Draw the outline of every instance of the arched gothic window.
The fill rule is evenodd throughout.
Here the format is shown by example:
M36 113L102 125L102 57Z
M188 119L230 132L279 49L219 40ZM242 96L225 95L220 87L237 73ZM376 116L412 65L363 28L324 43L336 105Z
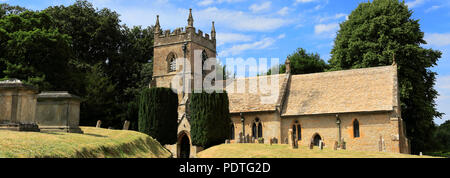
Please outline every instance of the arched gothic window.
M168 72L170 73L171 72L176 72L176 57L174 53L170 53L168 56L167 60L169 65L168 70L169 68Z
M206 75L206 71L204 70L204 66L206 61L208 58L208 56L205 50L203 50L202 55L202 73L204 77Z
M252 126L252 137L257 138L257 127L256 123L253 123Z
M360 129L358 120L355 119L353 122L353 134L354 138L359 138L360 136Z
M297 123L293 124L292 128L293 132L293 136L294 134L297 140L302 140L301 129L301 125L296 122Z
M262 138L263 136L263 129L262 124L259 118L256 118L252 125L252 137L257 138Z
M263 136L263 128L261 122L258 124L258 138L262 138Z

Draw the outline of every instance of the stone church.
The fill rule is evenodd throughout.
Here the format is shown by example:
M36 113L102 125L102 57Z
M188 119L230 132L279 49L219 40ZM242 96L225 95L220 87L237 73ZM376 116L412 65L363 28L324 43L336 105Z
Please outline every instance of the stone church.
M300 75L290 75L290 63L287 59L286 64L287 72L279 75L232 79L225 82L229 97L232 126L231 143L238 143L244 136L269 143L269 140L276 140L280 144L296 144L301 146L320 145L330 148L341 147L348 150L393 152L398 153L410 153L409 142L406 136L405 125L401 116L397 71L397 65L380 67ZM194 51L202 50L202 58L215 58L217 54L216 47L216 33L213 21L212 24L211 35L205 34L200 30L196 31L192 14L192 10L189 11L188 24L185 28L178 28L171 32L170 30L162 31L158 15L154 32L154 47L153 78L150 86L163 87L172 87L171 81L179 73L192 76L205 74L195 73L192 61L190 71L181 71L177 59L182 57L191 62L194 58ZM195 157L197 152L202 151L202 148L191 145L188 102L189 94L179 93L178 142L174 145L165 145L177 157ZM266 80L279 82L271 87L276 86L279 92L276 97L270 98L271 102L262 102L262 97L266 94L259 92L265 90L258 84L258 90L249 92L249 83ZM238 83L245 83L246 89L244 93L228 91L237 88ZM194 85L192 80L189 84Z

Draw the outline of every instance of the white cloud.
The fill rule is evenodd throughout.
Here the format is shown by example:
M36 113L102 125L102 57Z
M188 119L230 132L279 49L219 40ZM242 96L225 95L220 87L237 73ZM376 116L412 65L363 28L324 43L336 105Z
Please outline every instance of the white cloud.
M436 87L438 89L446 89L446 91L450 92L450 76L440 76L437 78Z
M433 6L425 10L425 13L428 13L435 10L442 8L442 6L438 6L436 5L434 6Z
M429 44L427 45L436 46L446 46L450 45L450 33L426 33L425 36L425 41Z
M436 82L436 90L438 91L439 95L436 101L438 112L442 112L446 114L441 121L441 119L435 119L436 124L441 124L445 122L446 120L450 120L450 76L446 75L448 76L438 76Z
M248 42L252 40L252 37L248 35L233 33L218 33L217 36L217 46L221 46L225 44L231 43L242 42Z
M414 8L418 6L423 4L425 1L426 0L413 0L406 3L406 5L410 8Z
M283 16L288 14L289 10L290 10L289 7L284 7L277 12L278 14Z
M332 16L319 17L319 22L322 23L326 21L335 20L337 20L345 17L346 20L348 17L348 15L343 13L337 13L339 14L334 14L336 15Z
M288 19L280 18L276 18L268 16L260 15L253 15L245 12L223 9L219 9L215 7L211 7L213 8L208 8L199 12L197 16L200 21L207 21L209 25L212 20L216 21L216 24L223 25L223 27L239 31L254 31L261 32L270 31L274 30L291 23L292 21Z
M214 4L229 3L235 3L244 1L246 0L200 0L197 4L197 5L202 6L206 6Z
M294 5L306 3L315 2L318 0L296 0L294 3Z
M206 6L210 5L214 3L214 0L203 0L198 3L197 4L197 5L202 6Z
M286 37L286 34L282 33L284 34L281 34L276 38L281 39L282 39Z
M274 44L277 40L278 39L267 37L257 41L256 41L252 43L248 43L235 45L230 48L223 50L219 53L219 57L225 57L234 56L243 53L244 51L253 50L259 50L266 49Z
M254 13L255 13L267 10L271 8L271 2L269 1L267 2L265 2L261 4L253 4L248 8Z
M334 37L335 34L339 28L339 24L337 23L332 23L330 24L320 24L316 25L314 31L315 31L315 35L317 35L329 38Z

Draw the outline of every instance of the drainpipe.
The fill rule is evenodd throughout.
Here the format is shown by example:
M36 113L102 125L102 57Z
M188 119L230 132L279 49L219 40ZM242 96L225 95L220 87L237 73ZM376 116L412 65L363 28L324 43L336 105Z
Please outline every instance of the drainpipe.
M338 114L336 116L336 123L338 127L338 147L340 147L341 143L341 121Z
M186 85L185 81L186 67L186 60L187 46L187 42L185 42L182 47L182 48L184 55L183 73L183 98L184 100L185 92L185 87L186 89L185 83Z
M245 136L245 119L242 113L240 113L241 120L242 124L242 132L244 138Z

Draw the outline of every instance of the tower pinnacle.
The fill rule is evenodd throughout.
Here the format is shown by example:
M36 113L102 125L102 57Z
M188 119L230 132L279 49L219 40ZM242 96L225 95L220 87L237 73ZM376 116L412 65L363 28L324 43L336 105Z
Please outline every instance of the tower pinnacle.
M211 37L213 39L217 38L216 37L216 33L215 28L214 21L212 21Z
M192 14L192 10L190 7L189 12L190 10L189 14L188 23L188 27L193 27L194 20Z
M161 29L160 30L159 16L158 14L157 17L155 27L155 32L153 33L160 33Z

